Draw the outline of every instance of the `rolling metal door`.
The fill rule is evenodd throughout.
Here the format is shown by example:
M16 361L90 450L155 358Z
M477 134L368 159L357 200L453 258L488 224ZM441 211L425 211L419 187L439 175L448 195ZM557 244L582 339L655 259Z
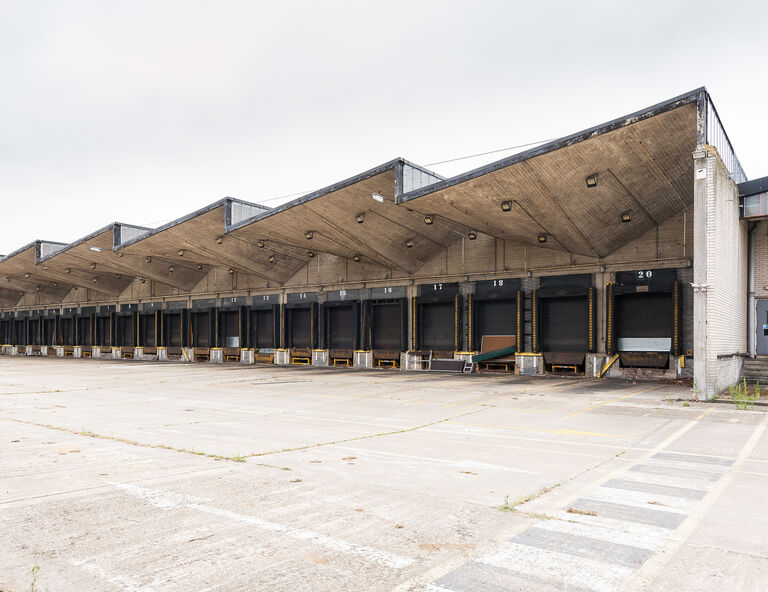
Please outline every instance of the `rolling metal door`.
M55 341L55 319L51 318L47 318L43 320L43 343L46 345L54 345Z
M329 349L337 349L354 350L356 346L357 324L357 307L350 305L348 306L331 306L326 308L328 327L328 345Z
M240 347L240 314L238 310L225 310L220 313L220 327L221 335L220 346L230 348L236 348Z
M274 348L276 345L274 340L275 332L275 318L274 309L268 309L255 310L251 312L253 337L253 347L257 349L266 348Z
M117 335L118 346L127 347L131 347L135 346L135 327L134 314L127 315L123 314L116 317L117 327Z
M479 350L482 343L482 335L508 335L515 336L517 332L517 300L488 301L490 300L477 301L472 301L474 320L472 329L473 333L474 349Z
M170 313L164 311L163 318L163 345L166 347L182 347L182 313L178 312Z
M192 341L191 345L194 347L211 347L211 330L210 326L211 322L211 314L207 312L193 312L191 315L191 323Z
M11 330L10 321L4 320L0 320L0 343L5 345L10 344L11 338Z
M103 346L111 346L111 341L110 334L111 320L109 316L97 316L95 322L95 343L92 345Z
M311 337L313 329L312 324L312 310L308 307L304 308L290 308L286 310L287 322L288 325L289 347L294 348L310 348L313 346Z
M157 345L156 338L156 315L153 313L149 314L140 314L140 345L143 347L153 347Z
M453 351L455 342L455 306L453 302L435 302L433 303L423 303L419 305L419 330L420 340L419 349L446 351Z
M539 335L542 352L587 352L588 334L588 301L586 296L570 296L572 297L542 298L539 302Z
M79 316L77 319L77 337L78 345L85 346L92 346L91 331L91 320L90 316Z
M60 317L60 326L59 345L74 345L74 322L73 318L67 317Z
M24 320L14 320L14 345L26 345L27 338L26 335L26 326Z
M372 330L371 339L372 349L377 350L385 350L402 351L403 347L402 341L403 327L402 303L398 302L388 302L386 303L374 303L372 306Z
M615 307L617 336L620 344L618 349L622 350L621 344L622 340L638 338L644 339L659 338L669 339L669 344L664 350L669 351L673 334L673 299L671 293L658 292L654 293L633 293L617 296ZM642 351L653 351L653 349L647 348Z
M29 320L28 330L29 334L28 339L30 345L41 345L40 340L40 319L34 318Z

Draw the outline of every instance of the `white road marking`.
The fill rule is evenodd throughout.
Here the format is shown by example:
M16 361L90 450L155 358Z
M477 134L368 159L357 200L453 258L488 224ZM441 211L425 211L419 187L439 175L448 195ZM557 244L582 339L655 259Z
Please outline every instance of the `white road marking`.
M100 565L100 561L91 558L80 560L70 560L69 563L74 566L79 567L88 572L99 577L101 579L107 581L123 590L127 592L160 592L159 589L143 585L124 575L110 574Z
M178 507L189 508L254 526L267 531L304 541L338 552L362 557L392 569L401 569L414 563L414 559L363 545L356 544L309 530L294 527L261 519L257 517L233 512L200 503L207 500L181 494L159 491L124 483L108 482L109 484L145 501L160 509L167 510Z
M675 532L675 537L670 539L666 545L643 565L631 583L630 590L644 589L653 579L659 571L663 570L666 564L699 525L701 521L732 481L737 471L747 460L768 427L768 414L758 425L740 451L730 468Z
M564 553L508 542L492 553L478 559L477 561L531 576L547 581L555 581L564 585L604 592L614 592L621 589L621 585L634 573L634 569L605 563L591 559L569 555Z
M530 474L540 474L537 472L500 465L466 459L460 461L414 455L398 454L400 453L377 451L357 447L334 445L335 448L343 449L368 454L431 462L446 464L463 468L470 468L511 471L512 472Z
M699 502L694 500L651 493L622 490L604 487L599 487L586 493L584 496L597 500L627 505L640 508L651 509L655 509L688 514ZM649 502L658 502L653 504Z
M659 548L665 541L667 537L663 537L635 532L630 533L612 528L608 528L594 524L585 524L577 522L567 522L559 520L545 520L536 524L535 528L571 535L575 535L612 543L636 547L653 551Z

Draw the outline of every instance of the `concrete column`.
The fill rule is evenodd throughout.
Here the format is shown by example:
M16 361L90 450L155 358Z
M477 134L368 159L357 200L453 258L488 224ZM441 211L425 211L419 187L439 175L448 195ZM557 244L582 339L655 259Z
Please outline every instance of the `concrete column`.
M413 307L412 300L417 296L418 288L416 285L409 285L406 290L407 298L408 322L407 321L408 331L408 338L407 342L409 351L415 350L417 344L413 342L414 328Z

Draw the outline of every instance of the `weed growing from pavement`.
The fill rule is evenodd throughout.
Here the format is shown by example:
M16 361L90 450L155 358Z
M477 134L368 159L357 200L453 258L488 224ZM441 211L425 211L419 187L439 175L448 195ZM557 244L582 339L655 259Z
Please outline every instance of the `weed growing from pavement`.
M519 506L534 500L560 486L561 484L557 483L549 487L545 487L533 494L520 498L516 500L512 500L509 496L505 496L504 503L498 508L503 511L517 512L518 505ZM549 518L548 516L541 514L523 512L523 514L534 517L545 516Z
M760 399L759 380L753 389L749 389L744 378L743 382L732 385L729 386L729 394L732 400L735 404L737 408L745 410L753 408L756 401Z
M36 592L36 584L38 577L40 566L34 566L31 571L30 574L32 577L32 581L30 587L30 592Z

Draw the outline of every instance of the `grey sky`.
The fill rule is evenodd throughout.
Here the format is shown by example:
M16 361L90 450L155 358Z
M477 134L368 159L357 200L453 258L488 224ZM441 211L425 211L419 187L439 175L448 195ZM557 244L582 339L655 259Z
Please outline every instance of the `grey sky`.
M70 242L114 220L155 226L228 195L257 202L287 194L316 189L401 155L420 164L566 135L706 84L749 178L768 175L763 139L768 130L765 114L768 6L762 2L655 1L555 2L389 2L107 1L36 2L0 0L0 196L0 254L9 252L37 238ZM507 155L503 154L433 167L449 176Z

